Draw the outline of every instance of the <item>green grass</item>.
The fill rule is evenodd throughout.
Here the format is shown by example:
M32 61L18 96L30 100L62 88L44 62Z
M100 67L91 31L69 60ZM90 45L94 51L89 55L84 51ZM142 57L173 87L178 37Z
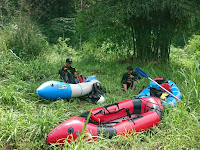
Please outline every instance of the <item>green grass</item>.
M83 139L81 142L73 143L69 146L65 145L64 149L121 149L142 149L146 150L153 149L200 149L200 111L199 107L200 103L199 90L200 73L198 72L199 62L191 61L183 51L172 51L171 56L170 65L163 65L165 64L156 65L152 63L146 64L141 64L137 62L119 64L117 59L111 61L105 59L100 63L97 58L93 59L86 56L80 58L70 47L63 51L58 51L59 46L48 47L48 51L36 58L26 61L20 60L5 48L0 50L0 141L0 149L58 149L62 149L61 146L50 145L46 144L45 139L48 133L57 125L67 119L73 116L94 108L120 101L127 99L136 97L143 86L148 86L149 80L144 78L139 81L136 91L125 93L122 92L120 83L122 74L126 71L126 66L130 64L134 67L138 66L144 70L151 78L163 77L175 82L183 94L183 100L173 107L166 108L160 125L149 130L143 133L140 133L135 136L116 136L111 139L100 137L98 141L88 141ZM53 101L45 100L36 95L36 91L37 87L44 82L50 80L59 80L58 70L64 63L67 57L73 57L73 64L77 69L79 74L86 76L91 75L95 75L102 84L103 88L106 92L106 102L102 104L92 105L89 99L72 98L69 100L61 100Z

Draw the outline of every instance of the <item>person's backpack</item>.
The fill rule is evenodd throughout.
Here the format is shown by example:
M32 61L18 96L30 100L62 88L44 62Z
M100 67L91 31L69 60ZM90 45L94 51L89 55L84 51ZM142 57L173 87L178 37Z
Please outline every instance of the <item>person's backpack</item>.
M97 104L98 100L102 97L101 96L105 94L105 93L102 89L102 87L100 83L98 82L96 83L94 83L92 89L91 93L89 94L89 98L92 100L93 104Z
M79 83L86 82L85 78L81 75L77 78L79 79Z
M150 95L153 97L158 97L158 98L162 95L163 91L159 90L155 89L157 88L151 88L150 86Z
M165 97L165 99L168 95L169 97L169 94L167 95L163 93L167 93L161 88L158 89L154 87L150 87L150 95L154 97L159 97L157 98ZM157 81L156 82L167 90L170 91L171 87L168 83L168 80L164 78L158 78L153 80Z

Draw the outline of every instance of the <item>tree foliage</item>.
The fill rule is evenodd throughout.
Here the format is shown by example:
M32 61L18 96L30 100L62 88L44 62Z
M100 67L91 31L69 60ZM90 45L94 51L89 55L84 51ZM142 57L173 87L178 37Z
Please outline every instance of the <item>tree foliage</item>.
M33 8L38 7L41 12L39 15L40 15L40 18L38 20L39 22L42 26L42 32L48 37L48 41L51 43L56 43L58 38L61 37L65 37L73 39L75 35L74 36L75 31L74 26L75 26L74 22L75 12L75 6L73 0L36 0L32 6ZM26 0L29 1L31 2L31 0Z
M3 0L1 1L0 2L0 18L2 22L2 24L9 24L15 16L16 18L25 14L27 16L33 21L38 23L36 24L40 26L40 28L41 32L47 36L47 40L52 43L56 43L59 37L65 37L76 40L75 33L75 26L74 22L75 18L75 8L74 1L72 0L40 0L35 0L34 3L30 0Z
M79 12L77 22L78 28L81 33L85 39L89 39L91 41L99 42L107 40L111 40L115 42L124 46L128 46L133 52L141 61L152 60L159 60L162 62L167 62L169 59L170 47L172 40L176 33L182 31L187 32L189 26L194 25L199 22L200 18L200 1L196 0L155 0L109 0L105 1L97 0L92 3L87 7Z

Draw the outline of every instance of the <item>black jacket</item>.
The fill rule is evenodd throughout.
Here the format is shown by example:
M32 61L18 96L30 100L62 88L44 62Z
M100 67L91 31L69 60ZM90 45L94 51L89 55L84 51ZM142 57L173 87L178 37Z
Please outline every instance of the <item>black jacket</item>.
M64 66L59 70L59 73L61 77L65 82L70 83L76 83L75 79L76 79L74 74L76 71L76 69L72 67L66 68L68 67Z
M127 82L127 81L131 81L131 82L135 81L139 79L141 79L141 78L137 73L133 71L130 75L129 73L128 75L128 72L124 73L122 77L121 83L124 84L128 83ZM130 76L131 75L135 77L133 79L129 78Z

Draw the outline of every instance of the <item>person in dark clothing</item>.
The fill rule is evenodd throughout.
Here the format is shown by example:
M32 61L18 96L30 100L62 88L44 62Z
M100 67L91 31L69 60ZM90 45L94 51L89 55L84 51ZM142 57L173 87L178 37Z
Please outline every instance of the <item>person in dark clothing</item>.
M134 90L137 84L137 80L141 78L135 71L134 73L132 66L128 66L127 68L127 72L123 74L121 82L123 86L123 90L127 92L127 91L129 88L129 87L133 88L131 89Z
M66 61L65 65L59 70L59 73L62 79L67 83L77 83L77 74L76 69L71 66L72 62L72 59L71 58L67 58Z

